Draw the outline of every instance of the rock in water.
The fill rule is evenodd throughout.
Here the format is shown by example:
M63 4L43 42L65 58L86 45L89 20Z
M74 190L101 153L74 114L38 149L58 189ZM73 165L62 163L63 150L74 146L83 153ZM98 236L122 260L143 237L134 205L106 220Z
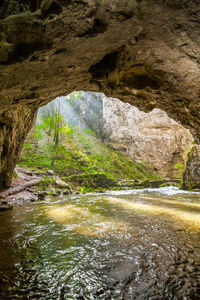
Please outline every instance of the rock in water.
M4 204L0 203L0 211L5 211L12 210L13 209L13 205L9 204Z

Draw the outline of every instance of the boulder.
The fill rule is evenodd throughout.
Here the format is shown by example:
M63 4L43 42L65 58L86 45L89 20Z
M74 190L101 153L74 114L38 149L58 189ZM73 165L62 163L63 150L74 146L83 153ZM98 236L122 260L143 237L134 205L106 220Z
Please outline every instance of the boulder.
M47 195L47 192L45 191L41 191L43 192L38 192L37 196L38 194L38 200L44 200L46 195Z
M12 210L13 209L13 205L9 204L1 204L0 202L0 211L5 211Z
M69 186L70 185L59 178L57 178L55 183L56 187L63 189L70 189Z
M61 193L64 195L70 195L71 193L72 192L68 189L65 190Z

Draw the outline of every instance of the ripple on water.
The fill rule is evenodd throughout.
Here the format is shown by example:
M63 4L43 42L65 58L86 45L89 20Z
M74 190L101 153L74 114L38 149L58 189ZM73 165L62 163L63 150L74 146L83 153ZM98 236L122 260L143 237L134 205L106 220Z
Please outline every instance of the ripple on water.
M176 189L171 192L155 193L155 190L111 193L102 195L88 195L71 198L61 199L56 202L42 203L9 212L0 212L0 217L3 225L0 230L1 246L0 253L0 299L118 299L200 299L200 198L199 194L181 193Z

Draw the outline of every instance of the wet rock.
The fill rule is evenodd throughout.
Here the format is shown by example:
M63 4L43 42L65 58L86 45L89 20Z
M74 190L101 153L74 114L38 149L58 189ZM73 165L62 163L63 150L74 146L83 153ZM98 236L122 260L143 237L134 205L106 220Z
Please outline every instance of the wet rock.
M183 176L183 188L186 189L199 189L200 187L200 147L195 145L192 148L188 154L188 157L185 170Z
M64 195L68 195L72 193L69 189L67 189L63 191L62 194Z
M5 205L9 204L8 203L8 201L6 200L2 200L1 203Z
M51 193L50 196L55 197L59 196L58 195L57 193Z
M47 194L47 192L45 191L41 191L43 192L40 192L36 195L38 195L38 199L40 200L44 200Z
M38 201L38 196L30 192L26 191L21 191L23 192L20 192L14 195L9 196L6 198L9 203L13 204L17 204L22 205L20 204L26 203Z
M8 204L1 202L0 205L0 211L5 211L12 210L13 209L13 205L9 204Z

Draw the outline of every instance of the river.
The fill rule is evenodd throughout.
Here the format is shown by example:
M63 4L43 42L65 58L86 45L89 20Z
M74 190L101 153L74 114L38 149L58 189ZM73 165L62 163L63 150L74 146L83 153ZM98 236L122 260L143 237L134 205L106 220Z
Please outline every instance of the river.
M176 188L170 187L166 188L125 191L115 191L102 194L90 194L56 198L48 198L46 201L16 208L12 211L0 212L1 225L0 230L0 299L65 299L70 300L81 299L135 299L139 300L146 299L178 299L200 299L200 194L181 191Z

